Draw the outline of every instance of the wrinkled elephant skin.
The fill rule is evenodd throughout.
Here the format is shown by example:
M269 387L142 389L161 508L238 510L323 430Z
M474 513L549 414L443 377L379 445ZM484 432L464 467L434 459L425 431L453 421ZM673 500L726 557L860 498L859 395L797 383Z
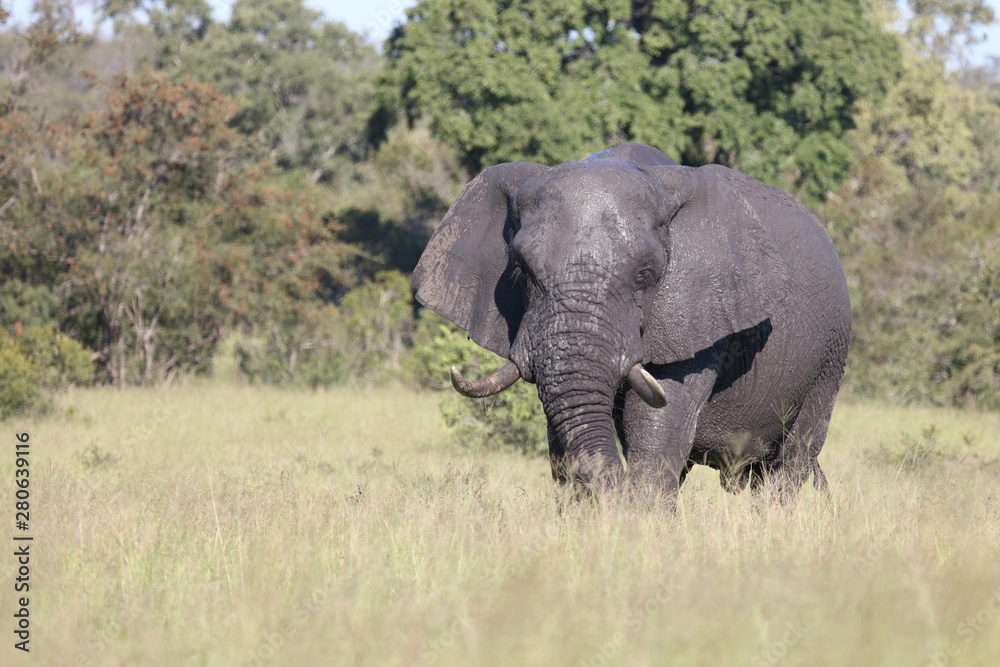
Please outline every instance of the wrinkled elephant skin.
M472 340L513 362L492 377L470 382L454 369L455 387L473 397L498 391L520 378L535 384L548 421L550 457L554 478L598 489L626 481L632 490L675 495L691 466L698 462L720 470L723 485L731 491L773 480L783 492L795 493L812 473L818 489L826 486L818 460L845 365L850 335L850 303L844 274L830 238L820 221L790 195L723 166L683 167L652 147L630 144L552 167L531 163L507 163L488 168L467 185L431 239L413 275L419 301L469 331ZM615 435L621 442L625 465L619 455Z

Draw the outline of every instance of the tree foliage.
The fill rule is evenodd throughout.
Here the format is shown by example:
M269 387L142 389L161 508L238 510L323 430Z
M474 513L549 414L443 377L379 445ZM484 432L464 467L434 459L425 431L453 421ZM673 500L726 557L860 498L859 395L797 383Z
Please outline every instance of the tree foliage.
M829 224L851 284L853 315L852 351L847 376L849 386L858 392L893 397L902 401L928 401L1000 409L1000 366L995 355L1000 343L994 287L1000 277L995 238L1000 226L997 180L1000 175L1000 111L996 73L980 72L978 85L963 85L958 75L946 73L945 60L953 48L926 49L926 33L918 28L924 19L918 13L900 36L907 54L903 75L881 103L862 102L856 115L856 128L845 137L856 158L849 179L821 212Z
M13 335L0 328L0 421L30 411L39 411L48 409L52 393L75 384L85 383L91 379L93 369L89 352L76 341L57 330L53 324L43 326L28 325L24 327L17 326Z
M39 71L52 66L57 60L66 45L74 43L78 35L72 3L67 0L40 0L33 3L33 9L36 19L20 36L0 35L0 44L4 45L0 53L0 117L19 107L28 92L32 81ZM0 26L6 21L6 11L0 6Z
M324 193L308 182L292 183L266 159L256 163L241 159L248 150L227 123L235 105L210 85L185 79L178 83L149 72L136 78L121 74L108 81L106 108L69 124L39 126L36 120L16 111L0 119L3 162L0 172L0 196L9 203L4 215L0 260L5 276L24 285L49 288L59 299L63 329L94 350L108 381L120 385L130 381L149 383L181 370L206 372L222 328L250 322L296 321L322 305L323 296L339 288L348 276L340 270L349 252L337 241Z
M227 22L216 21L207 0L101 0L98 12L116 25L112 40L80 32L70 2L36 1L30 28L0 34L0 414L42 407L59 387L92 379L119 385L165 382L177 374L209 372L223 336L242 376L254 381L319 385L410 377L441 392L444 417L460 439L473 446L507 446L531 453L545 449L544 420L532 387L524 383L483 402L453 395L446 374L453 363L471 375L488 373L501 363L439 317L415 307L406 275L470 174L499 161L565 162L628 140L651 143L686 164L724 163L797 193L826 221L840 253L852 290L854 329L846 385L861 394L1000 410L1000 316L998 312L1000 205L1000 68L968 66L969 49L994 15L983 0L762 0L553 0L422 0L386 44L384 58L360 36L295 0L237 1Z
M411 129L398 127L391 130L386 141L369 153L369 158L357 164L351 187L339 189L337 214L344 227L343 239L366 249L366 256L359 258L358 269L363 275L372 275L383 267L409 273L413 270L430 236L468 179L453 152L432 136L425 124Z
M922 55L939 59L954 58L964 62L969 48L983 39L982 28L995 20L995 11L985 0L907 0L906 4L910 16L906 24L905 34L911 46L917 48ZM891 9L899 9L893 1Z
M251 139L283 168L309 168L314 180L333 178L365 153L364 132L365 115L373 89L370 73L379 64L376 50L341 23L325 20L319 12L306 8L302 0L239 0L234 3L227 24L212 21L209 4L202 0L109 0L104 7L107 14L120 20L145 13L161 47L155 61L158 68L178 77L193 77L214 84L216 90L234 98L236 106L229 125Z
M368 279L384 268L411 271L434 225L442 216L464 179L454 164L456 158L425 132L395 133L393 142L376 152L370 151L365 132L374 92L374 74L382 64L376 50L342 24L326 20L299 0L272 0L234 3L228 23L212 22L203 0L112 0L105 3L105 13L117 19L120 29L136 30L136 22L144 15L160 47L152 63L172 77L190 77L212 82L218 90L232 96L237 106L229 124L286 170L306 169L312 180L328 185L337 198L336 213L344 228L344 239L364 249L353 268Z
M381 113L374 116L376 135L399 108L409 122L429 116L434 133L459 152L470 173L502 161L532 160L550 164L575 159L617 143L636 141L652 144L686 164L724 163L767 181L796 188L820 198L844 178L852 156L841 135L853 126L852 107L859 100L881 98L899 72L898 44L869 17L862 2L847 0L811 2L720 0L693 3L670 0L639 2L562 0L558 2L425 0L408 12L409 20L388 41L389 66L380 83Z

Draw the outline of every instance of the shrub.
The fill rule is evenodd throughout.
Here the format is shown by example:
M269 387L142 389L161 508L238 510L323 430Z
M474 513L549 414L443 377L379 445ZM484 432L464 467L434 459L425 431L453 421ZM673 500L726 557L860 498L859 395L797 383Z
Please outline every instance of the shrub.
M421 384L441 391L440 408L446 424L456 439L466 446L474 448L513 449L526 454L542 454L547 453L546 421L534 387L526 382L518 382L504 392L484 399L471 399L458 395L451 387L448 373L451 366L459 367L466 377L477 377L490 374L507 361L467 339L465 332L431 310L422 309L413 338L414 344L406 363L410 375Z
M0 285L0 322L9 323L20 321L26 326L43 324L55 320L60 308L59 299L49 286L27 284L15 278L10 278Z
M41 395L40 383L41 373L39 368L24 356L4 333L0 339L0 422L22 413L37 403Z
M346 294L338 308L330 304L301 309L292 317L267 327L258 325L252 331L234 336L233 347L237 368L251 380L275 384L305 385L313 387L352 382L376 383L399 374L403 354L412 337L413 325L412 287L408 278L399 271L381 271L371 280L363 283Z
M43 388L53 391L90 381L94 372L94 366L91 360L91 352L74 339L58 330L52 323L44 326L30 326L25 328L22 337L17 341L25 353L41 370L41 383Z
M401 367L401 357L413 331L413 289L410 280L402 273L394 270L378 272L374 279L355 288L345 296L341 304L341 312L346 342L354 352L348 366L352 376L372 382L378 381L389 375L397 373Z
M224 342L223 350L231 349L238 372L251 381L269 384L317 387L342 383L348 379L349 361L338 333L335 311L331 307L329 323L316 318L285 327L281 336L278 332L268 336L263 332L234 334Z
M955 268L957 289L938 300L945 305L943 315L939 316L938 336L934 342L933 375L936 385L936 396L941 402L992 410L1000 410L1000 244L993 243L971 248L964 261Z
M0 329L0 421L31 410L44 410L50 405L51 393L72 385L88 381L94 372L90 353L81 344L56 329L54 323L43 326L26 326L21 336L13 337L4 330Z

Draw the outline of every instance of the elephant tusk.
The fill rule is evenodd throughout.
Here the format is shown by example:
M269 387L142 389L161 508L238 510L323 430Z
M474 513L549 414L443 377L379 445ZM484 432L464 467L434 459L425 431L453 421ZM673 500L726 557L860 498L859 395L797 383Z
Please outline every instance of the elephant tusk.
M456 391L465 396L473 398L481 398L493 395L513 385L520 377L519 368L511 361L510 361L491 375L481 379L469 381L464 380L457 367L451 366L451 382Z
M666 404L666 396L662 388L653 376L651 375L642 367L641 363L636 363L629 373L628 378L630 384L633 389L643 401L652 407L657 408L663 408Z

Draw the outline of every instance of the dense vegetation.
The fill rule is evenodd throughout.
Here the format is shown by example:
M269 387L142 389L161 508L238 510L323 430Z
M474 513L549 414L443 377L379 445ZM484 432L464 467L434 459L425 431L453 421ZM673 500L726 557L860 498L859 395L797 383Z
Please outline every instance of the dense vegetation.
M853 104L862 99L881 99L898 75L900 43L866 15L862 3L840 0L817 2L745 2L730 0L701 3L678 2L497 2L478 0L471 2L422 2L412 11L410 23L388 40L389 64L381 80L382 115L429 116L435 135L458 150L471 173L498 162L529 160L552 164L572 160L624 141L648 142L688 165L724 163L750 172L764 180L821 196L844 179L851 155L842 135L852 126Z
M848 273L854 305L854 335L846 386L859 394L1000 410L1000 140L1000 68L968 66L968 48L993 12L979 0L914 0L901 10L885 0L767 1L421 1L386 42L384 56L352 31L293 0L237 1L227 22L216 21L205 0L102 0L94 9L115 25L110 41L80 31L68 0L37 2L30 28L0 33L0 374L0 417L44 403L46 393L73 381L148 386L211 371L222 344L230 346L240 373L254 381L315 386L401 378L436 387L451 360L487 370L491 362L449 325L415 308L407 277L431 231L471 173L501 160L565 161L627 140L651 143L687 164L724 163L794 192L826 221ZM494 404L445 405L445 413L466 440L503 438L525 450L536 449L542 433L530 386ZM44 373L53 349L65 358L59 374Z

